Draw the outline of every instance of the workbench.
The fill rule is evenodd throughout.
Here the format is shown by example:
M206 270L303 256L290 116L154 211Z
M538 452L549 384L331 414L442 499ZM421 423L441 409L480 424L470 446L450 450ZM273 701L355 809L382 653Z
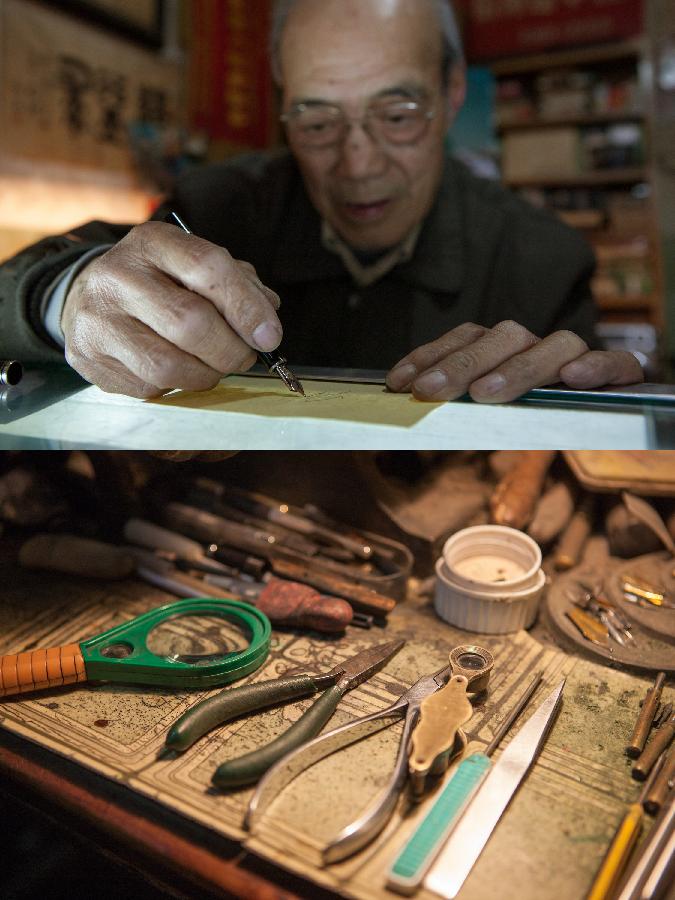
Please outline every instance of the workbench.
M279 727L280 710L271 711L256 722L240 721L201 742L173 763L158 764L155 759L169 722L196 697L160 689L127 688L102 684L70 686L0 703L0 791L43 809L60 826L71 828L126 861L173 896L216 895L269 898L342 896L370 900L392 897L383 888L384 868L395 844L412 828L415 817L401 803L391 824L373 846L350 860L323 870L312 860L324 829L364 788L345 787L344 768L369 782L390 764L396 726L375 739L358 766L346 759L330 781L305 785L316 806L309 817L286 802L267 828L251 837L240 827L250 790L215 796L205 792L213 762L230 740L236 747L264 738L267 729ZM560 651L541 623L533 636L525 632L499 637L467 634L439 622L427 600L413 598L395 609L386 628L373 634L350 628L344 638L328 639L306 634L277 633L270 660L254 677L273 677L291 663L331 666L334 655L373 642L403 637L408 643L382 674L350 693L334 717L333 726L370 708L388 704L401 686L443 662L450 647L468 641L481 643L495 653L496 663L488 698L476 711L469 731L473 739L487 740L503 707L534 671L543 670L548 685L567 677L562 710L538 762L513 801L461 894L462 900L482 900L490 895L506 900L582 900L627 806L636 793L622 749L649 681ZM166 596L134 580L109 584L8 568L6 558L0 576L5 587L0 612L0 652L6 652L19 641L26 647L84 635L110 616L129 615L167 600ZM418 897L428 900L433 896L423 890ZM363 753L357 744L349 753Z
M662 449L675 447L675 406L633 406L539 405L521 402L496 407L464 402L421 404L406 395L385 395L382 385L358 385L358 415L350 419L350 413L332 418L319 403L305 405L299 396L292 416L276 412L270 403L225 403L215 410L204 397L193 398L193 405L183 405L178 397L154 404L104 392L84 382L66 367L52 367L28 371L21 385L0 395L0 449L207 449L238 450L251 449L322 450L379 449L417 450L452 449ZM225 383L231 392L251 391L251 383L262 386L256 401L280 382L232 375Z

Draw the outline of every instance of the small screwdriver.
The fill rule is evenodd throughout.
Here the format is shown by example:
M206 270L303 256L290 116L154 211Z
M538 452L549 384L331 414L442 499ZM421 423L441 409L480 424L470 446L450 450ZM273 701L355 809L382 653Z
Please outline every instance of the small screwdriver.
M270 373L279 377L290 391L296 393L305 394L302 384L291 371L288 367L286 359L276 350L269 352L256 351L259 359L266 367ZM194 234L182 220L176 212L171 212L164 218L167 223L176 225L182 229L186 234Z

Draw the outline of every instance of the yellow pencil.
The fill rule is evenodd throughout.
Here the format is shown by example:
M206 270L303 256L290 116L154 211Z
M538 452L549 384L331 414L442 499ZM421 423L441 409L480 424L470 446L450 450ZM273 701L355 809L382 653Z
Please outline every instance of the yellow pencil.
M618 829L586 900L607 900L614 892L625 869L627 862L641 832L645 815L643 804L664 762L665 754L662 754L647 780L637 801L631 804Z

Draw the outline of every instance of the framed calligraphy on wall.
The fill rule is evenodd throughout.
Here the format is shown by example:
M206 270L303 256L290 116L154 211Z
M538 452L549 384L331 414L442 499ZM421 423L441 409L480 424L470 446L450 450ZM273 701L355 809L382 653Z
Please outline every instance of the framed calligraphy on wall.
M164 9L164 0L45 0L63 12L75 14L91 22L148 45L156 47L161 46Z
M46 7L21 0L0 0L0 133L2 137L0 155L25 161L54 163L112 172L132 172L133 166L129 135L131 126L139 122L164 128L182 125L184 116L183 69L181 65L164 60L158 54Z

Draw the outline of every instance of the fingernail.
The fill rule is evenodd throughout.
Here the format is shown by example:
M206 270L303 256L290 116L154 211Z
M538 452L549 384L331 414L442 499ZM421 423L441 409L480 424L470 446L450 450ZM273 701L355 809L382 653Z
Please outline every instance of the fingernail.
M264 322L255 329L252 336L257 348L266 352L276 349L280 344L282 337L282 333L280 329L271 322Z
M448 386L448 380L446 374L440 371L436 371L423 376L414 383L415 392L423 394L427 396L432 396Z
M392 370L387 377L386 381L389 388L395 391L400 390L407 386L413 381L417 374L417 370L415 366L410 364L406 364Z
M574 361L565 366L562 371L566 379L568 378L582 381L592 376L593 372L593 368L585 363L584 362Z
M480 380L478 385L480 393L489 396L495 395L503 391L507 383L506 378L502 375L496 374L494 375L490 375Z

